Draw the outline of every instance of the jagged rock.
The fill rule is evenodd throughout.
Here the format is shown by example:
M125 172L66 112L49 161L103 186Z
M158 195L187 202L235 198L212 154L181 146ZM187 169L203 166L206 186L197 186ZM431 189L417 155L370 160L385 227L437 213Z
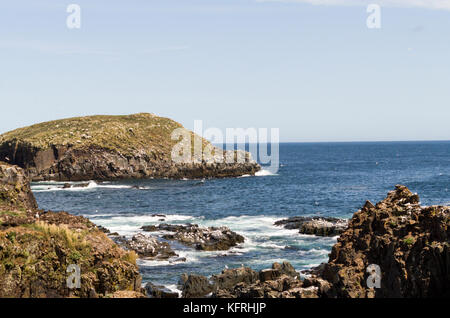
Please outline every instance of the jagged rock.
M0 160L6 160L25 169L34 181L46 180L67 181L107 180L130 178L192 178L235 177L247 174L253 175L261 169L248 152L242 156L236 151L225 151L214 146L206 140L185 129L177 122L151 114L142 113L126 116L91 116L66 119L42 123L22 128L0 135ZM175 130L183 131L201 144L206 151L203 157L189 159L184 162L175 162L172 157L172 149L181 141L172 139L172 134ZM243 158L230 163L213 159L221 155L226 158L229 153L231 158Z
M291 298L295 297L310 298L319 296L319 287L311 284L303 288L302 281L298 279L298 274L287 261L282 264L274 263L271 269L259 271L259 274L250 268L244 267L223 270L221 274L216 275L212 275L210 280L206 277L198 275L191 275L183 274L180 278L179 284L183 291L183 297L187 298L194 297L205 297L210 295L215 298L259 298L263 297L270 298ZM260 279L265 273L270 273L262 279Z
M348 228L340 237L331 252L329 261L324 267L320 275L331 283L331 287L325 292L325 296L332 297L450 297L450 207L437 206L423 207L419 206L419 197L404 186L398 184L395 190L388 193L387 198L374 205L368 201L361 210L355 213L349 224ZM369 274L366 269L372 264L379 265L381 272L381 288L368 288L367 281Z
M348 224L347 220L329 217L291 217L291 218L280 220L275 222L275 225L282 226L288 229L299 229L299 233L304 234L308 234L322 236L334 236L338 235L343 232L346 228Z
M282 264L277 263L273 263L272 268L273 270L277 270L280 274L281 275L285 275L293 277L300 277L300 275L289 262L284 261Z
M281 275L279 271L274 269L264 269L259 272L259 278L261 282L264 282L270 280L274 280L277 278Z
M154 298L179 298L179 294L170 290L163 286L159 286L155 285L150 282L148 282L145 287L146 292L149 297Z
M143 234L139 233L132 236L130 240L122 236L117 237L113 237L113 240L122 245L127 249L135 251L140 257L145 258L153 258L162 260L167 259L171 257L178 256L172 249L168 243L159 241L156 237L151 237Z
M227 269L223 270L221 274L211 276L211 280L214 284L214 289L228 289L233 288L236 284L240 283L251 284L256 282L258 278L258 274L250 268L246 267L242 267L234 269Z
M194 274L190 274L192 275L188 275L182 287L182 298L198 298L205 297L213 291L213 285L209 281L207 277Z
M232 231L226 227L214 227L202 228L195 224L182 225L160 224L156 226L152 225L148 226L143 226L141 230L148 231L164 231L175 232L172 234L167 234L163 235L163 238L169 240L175 240L189 246L193 246L199 250L211 251L218 250L227 250L239 244L244 242L244 237Z
M7 205L28 210L32 210L37 209L37 203L31 191L28 177L24 171L20 168L0 161L0 202Z

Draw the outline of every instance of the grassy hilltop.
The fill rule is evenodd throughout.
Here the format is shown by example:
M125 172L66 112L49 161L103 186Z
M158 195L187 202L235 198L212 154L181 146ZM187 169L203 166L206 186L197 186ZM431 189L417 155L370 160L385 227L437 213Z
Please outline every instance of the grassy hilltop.
M172 133L177 129L182 129L191 136L191 154L194 153L194 141L200 141L203 149L212 150L214 156L223 152L223 150L213 146L210 142L187 130L180 124L170 119L146 113L140 113L131 115L111 116L104 115L70 118L41 123L11 131L0 135L0 160L25 168L33 180L108 180L130 178L197 178L234 177L246 174L252 175L260 169L259 165L246 155L245 162L224 163L207 161L200 162L193 160L181 163L177 163L172 160L172 149L180 140L172 140Z
M177 141L171 139L171 133L178 128L184 128L181 124L170 119L147 113L128 115L101 115L63 119L41 123L8 132L0 136L0 144L7 141L17 140L40 149L47 149L54 145L69 146L76 148L95 146L117 151L124 155L130 155L138 151L143 151L147 154L157 153L170 154L171 149Z

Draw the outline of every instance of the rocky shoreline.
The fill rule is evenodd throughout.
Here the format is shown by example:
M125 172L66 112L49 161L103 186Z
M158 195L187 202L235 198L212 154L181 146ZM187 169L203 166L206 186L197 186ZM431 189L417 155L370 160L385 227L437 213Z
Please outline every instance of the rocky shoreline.
M410 192L405 186L397 185L395 190L389 192L386 198L375 205L369 201L348 221L336 219L310 218L293 218L275 223L293 229L299 228L301 233L320 235L335 235L337 230L341 234L329 255L329 262L298 274L289 262L274 263L271 268L257 272L247 267L223 270L221 274L214 275L207 277L195 274L182 274L178 288L182 291L181 297L246 298L380 298L450 297L450 207L441 206L421 207L418 195ZM175 297L174 293L156 292L157 287L152 286L152 297ZM372 286L368 281L373 282L379 278L380 286ZM374 266L379 268L378 276L373 279ZM307 223L306 230L301 229Z
M124 237L95 225L86 218L65 213L39 210L30 188L28 177L23 169L4 163L0 163L0 297L138 297L171 298L186 297L247 298L362 298L385 297L450 297L450 207L440 206L422 207L419 202L419 196L410 192L405 186L399 185L383 200L374 205L369 201L348 221L334 218L296 217L277 221L274 225L290 229L298 229L301 234L324 236L340 235L329 256L328 262L310 270L299 273L287 262L273 264L271 268L256 271L248 267L225 269L220 273L207 277L191 273L181 274L178 286L180 293L148 282L142 289L142 280L136 262L137 258L160 261L174 259L178 257L168 242L175 241L198 251L224 251L237 246L245 241L244 237L226 227L200 227L194 224L183 225L163 223L141 227L143 232L130 237ZM71 263L81 266L81 289L69 289L66 282L67 275L66 270ZM374 288L368 286L368 278L373 279L371 269L378 265L380 287ZM158 215L162 222L165 215ZM163 236L155 236L156 231Z

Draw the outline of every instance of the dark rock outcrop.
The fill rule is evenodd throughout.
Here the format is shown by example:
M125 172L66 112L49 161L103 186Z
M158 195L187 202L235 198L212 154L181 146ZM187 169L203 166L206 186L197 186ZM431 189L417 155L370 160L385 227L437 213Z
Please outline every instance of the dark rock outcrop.
M254 175L261 167L246 153L224 151L211 145L208 141L186 130L177 122L150 114L142 113L126 116L92 116L66 119L43 123L19 129L0 135L0 160L23 167L35 181L44 180L70 181L107 180L130 178L192 178L235 177L247 174ZM180 130L193 140L197 140L204 153L181 162L172 160L172 149L181 141L172 139L172 132ZM221 154L223 158L235 158L229 161L216 160Z
M347 228L348 222L347 220L329 217L293 217L286 219L280 220L275 222L275 225L282 226L288 229L299 229L299 233L303 234L307 234L321 236L335 236L340 234Z
M450 207L437 206L423 207L419 205L419 196L410 192L405 186L397 185L395 190L388 193L388 197L375 205L368 201L360 211L356 212L350 221L348 229L341 235L331 252L329 262L325 264L321 276L330 282L332 286L325 294L330 297L450 297ZM380 288L369 288L367 282L370 274L367 269L372 263L380 267Z
M182 298L198 298L205 297L213 291L213 287L210 283L207 277L195 274L190 275L186 276L183 282L182 289Z
M239 244L244 242L244 237L232 231L227 227L214 227L202 228L195 224L182 225L160 224L156 226L152 225L148 226L143 226L141 230L148 231L164 231L175 232L172 234L167 234L163 235L163 238L169 240L175 240L189 246L192 246L199 250L209 251L222 250L227 250Z
M31 191L28 178L24 171L18 167L6 163L0 162L0 200L3 204L10 205L17 208L22 208L28 210L32 210L37 209L37 203Z
M223 270L221 274L214 275L209 279L206 277L198 275L183 275L181 279L181 285L183 292L183 297L187 298L194 297L235 298L317 298L319 288L311 285L303 286L303 282L299 278L298 274L289 262L283 262L283 264L275 263L272 265L272 269L262 270L259 273L247 267L243 267ZM270 276L265 274L270 272Z
M388 193L387 198L374 205L368 201L353 217L333 248L328 262L304 272L307 276L304 280L300 280L297 273L289 263L273 264L272 269L265 269L257 273L249 269L238 269L226 270L220 275L221 279L211 279L203 278L204 289L212 292L211 297L238 298L261 298L328 298L341 297L345 298L402 297L412 298L435 297L450 297L450 207L440 206L422 207L419 203L419 197L404 186L398 184L395 190ZM199 293L198 296L204 297L207 293ZM380 270L377 274L377 265Z
M147 294L150 298L179 298L179 294L170 290L163 286L155 285L150 282L148 282L145 287Z

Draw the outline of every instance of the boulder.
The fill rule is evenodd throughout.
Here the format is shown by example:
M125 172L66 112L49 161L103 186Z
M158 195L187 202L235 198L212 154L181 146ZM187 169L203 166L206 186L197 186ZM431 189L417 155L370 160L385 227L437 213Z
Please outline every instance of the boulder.
M346 228L348 224L347 220L329 217L303 217L299 216L281 220L275 222L275 225L282 226L287 229L299 229L299 233L303 234L307 234L321 236L334 236L338 235L343 232Z
M179 294L170 290L163 286L161 286L155 285L150 282L148 282L145 287L148 296L152 298L179 298Z
M186 279L182 287L182 298L202 298L208 296L213 290L213 285L209 281L207 277L195 274L191 274L186 277Z
M215 289L230 289L239 283L250 284L254 283L258 280L258 275L255 271L250 268L246 267L242 267L238 268L232 269L227 269L223 270L221 274L211 276L211 281L213 281Z

